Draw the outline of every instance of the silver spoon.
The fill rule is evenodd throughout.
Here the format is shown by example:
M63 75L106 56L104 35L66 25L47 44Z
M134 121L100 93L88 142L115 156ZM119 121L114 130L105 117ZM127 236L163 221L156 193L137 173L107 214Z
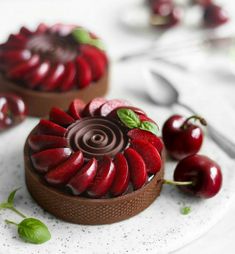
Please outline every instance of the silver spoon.
M146 80L147 92L151 100L156 104L160 106L166 107L170 107L174 105L178 105L186 109L193 114L199 115L191 107L181 102L179 98L180 94L171 82L165 76L150 68L145 67L143 70L144 77ZM208 123L207 129L209 136L230 158L235 159L235 144L232 142L212 126ZM152 91L156 91L156 87L157 85L157 94Z

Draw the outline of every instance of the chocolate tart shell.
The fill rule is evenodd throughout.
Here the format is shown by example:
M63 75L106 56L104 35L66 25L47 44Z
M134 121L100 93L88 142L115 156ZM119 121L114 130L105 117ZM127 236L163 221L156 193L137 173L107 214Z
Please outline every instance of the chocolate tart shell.
M47 115L50 109L54 106L60 107L61 109L66 110L69 106L72 100L78 98L82 100L86 103L92 99L96 97L102 97L106 94L108 90L109 78L109 71L107 70L103 77L99 81L91 83L87 88L68 91L69 92L44 92L32 90L23 87L17 84L17 82L11 81L7 79L0 73L0 92L10 92L15 93L22 97L28 108L28 115L38 117L43 117Z
M28 142L26 141L24 149L25 175L25 179L28 190L36 202L44 209L56 217L68 222L79 224L90 225L110 224L124 220L138 214L152 204L152 203L160 194L163 182L164 170L164 159L163 161L163 165L161 169L150 182L140 189L122 196L106 199L95 199L73 196L66 193L56 188L49 186L38 173L35 172L30 160Z

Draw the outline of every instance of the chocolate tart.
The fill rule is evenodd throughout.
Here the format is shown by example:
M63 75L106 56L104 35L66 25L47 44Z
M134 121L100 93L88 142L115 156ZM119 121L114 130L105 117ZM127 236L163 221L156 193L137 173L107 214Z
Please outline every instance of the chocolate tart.
M72 121L70 117L75 117L73 105L78 104L73 102L66 113L55 108L51 110L49 120L41 120L28 136L24 147L25 177L27 188L34 199L42 208L59 218L72 223L95 225L112 223L127 219L139 213L145 209L159 196L163 182L164 170L164 154L152 145L152 140L138 141L147 143L147 148L151 148L153 152L151 160L156 167L155 173L147 171L147 163L144 159L144 155L140 155L133 144L136 139L130 140L129 134L130 129L119 120L116 113L118 109L130 109L138 115L143 121L150 120L143 111L132 106L127 106L127 101L117 100L106 100L101 98L94 99L83 108L77 107L77 118ZM127 169L130 173L124 189L118 193L114 194L113 187L118 176L118 165L125 167L125 164L117 164L117 156L124 158L128 165ZM73 185L75 178L84 187L79 174L84 176L83 171L91 161L98 161L97 170L87 186L82 189L77 184ZM146 173L145 180L141 185L133 179L133 172L137 172L139 166L134 166L127 154L128 150L132 152L136 159L143 164L141 170ZM71 157L76 157L77 168L71 174L72 162ZM157 140L162 140L150 132L143 131ZM51 126L55 126L54 135ZM155 162L154 153L158 156ZM109 162L108 172L106 166ZM89 170L89 176L93 173ZM98 190L95 186L99 186Z
M23 26L17 34L11 34L6 42L0 45L0 91L17 93L23 98L27 105L29 110L29 115L39 117L46 116L52 106L56 105L64 109L68 108L70 102L76 98L80 98L86 102L90 101L92 98L105 95L108 89L109 77L108 59L105 52L102 47L102 43L100 39L92 33L79 26L58 24L51 26L40 24L34 32Z
M28 105L28 114L31 116L40 117L47 116L49 109L56 105L65 110L69 107L70 102L77 98L79 98L85 102L89 101L93 98L97 96L102 96L108 92L108 85L109 81L108 72L107 70L103 77L97 82L81 90L73 90L63 93L63 94L55 92L49 92L51 93L44 92L40 92L21 87L11 81L7 79L0 73L0 92L10 92L15 93L22 97L26 105Z

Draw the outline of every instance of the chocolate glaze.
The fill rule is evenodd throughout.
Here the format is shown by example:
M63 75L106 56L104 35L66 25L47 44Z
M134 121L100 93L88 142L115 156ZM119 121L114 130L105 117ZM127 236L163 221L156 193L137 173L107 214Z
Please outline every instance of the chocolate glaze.
M74 41L71 35L64 36L58 35L60 34L51 33L47 32L47 33L32 35L28 42L27 43L26 48L28 48L31 52L36 53L41 55L41 57L45 56L45 59L49 59L48 58L52 61L65 63L66 62L73 61L77 55L79 51L79 47L78 43Z
M88 159L94 157L98 159L106 155L107 156L111 157L115 156L118 152L120 152L126 147L128 139L119 123L115 121L115 122L107 118L101 117L88 117L77 121L69 127L67 134L71 148L75 151L79 150L83 152L84 157Z

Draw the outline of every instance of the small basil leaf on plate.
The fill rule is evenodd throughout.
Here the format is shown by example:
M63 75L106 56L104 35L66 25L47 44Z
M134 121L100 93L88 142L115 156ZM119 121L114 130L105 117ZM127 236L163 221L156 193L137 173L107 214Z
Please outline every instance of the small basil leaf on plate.
M36 244L41 244L51 239L51 235L46 225L39 220L34 218L26 218L18 224L18 231L19 237L28 242Z

